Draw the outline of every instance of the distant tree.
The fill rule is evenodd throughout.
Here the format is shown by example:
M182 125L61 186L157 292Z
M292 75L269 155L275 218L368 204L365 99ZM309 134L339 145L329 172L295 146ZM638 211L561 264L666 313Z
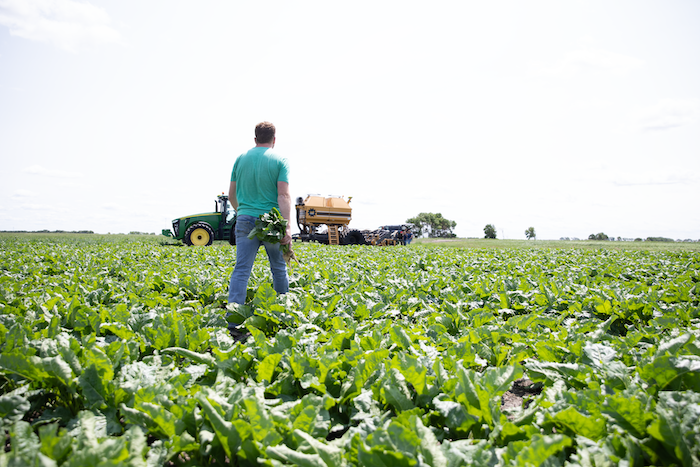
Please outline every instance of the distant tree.
M496 239L497 237L496 227L492 224L487 224L484 229L485 237L483 238L492 239Z
M674 240L670 238L660 237L648 237L647 236L646 241L655 242L674 242Z
M597 234L593 234L589 235L588 239L590 240L607 241L609 240L609 236L604 233L601 232Z
M432 238L443 237L441 238L457 237L452 231L456 226L456 222L444 218L441 213L420 213L415 217L406 220L406 223L413 224L414 227L413 232L416 237L427 236Z
M525 230L525 235L528 240L531 239L536 239L536 233L534 227L529 227L529 228Z

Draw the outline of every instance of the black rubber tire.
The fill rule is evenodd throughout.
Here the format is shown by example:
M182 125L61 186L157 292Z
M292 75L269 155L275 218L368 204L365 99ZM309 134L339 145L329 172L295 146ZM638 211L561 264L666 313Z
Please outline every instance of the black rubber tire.
M362 233L358 230L351 230L344 236L344 244L349 245L365 245L366 243L365 239Z
M204 222L198 222L193 224L187 229L183 240L186 245L191 246L208 246L212 245L214 238L214 232L210 225Z
M236 245L235 226L235 222L233 226L231 226L229 240L228 240L230 245L234 246Z
M327 233L320 234L314 233L315 234L310 234L310 237L309 237L311 241L315 241L322 244L328 244L328 237Z

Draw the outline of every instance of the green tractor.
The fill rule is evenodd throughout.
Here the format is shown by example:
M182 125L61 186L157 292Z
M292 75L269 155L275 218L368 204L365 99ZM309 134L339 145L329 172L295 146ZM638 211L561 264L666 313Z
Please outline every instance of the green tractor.
M163 229L161 234L183 241L187 246L198 245L202 245L207 246L212 244L214 240L226 240L233 245L235 245L235 233L234 228L236 220L236 213L233 209L228 201L228 196L223 194L218 196L215 202L215 212L208 213L196 214L179 218L172 221L173 230Z

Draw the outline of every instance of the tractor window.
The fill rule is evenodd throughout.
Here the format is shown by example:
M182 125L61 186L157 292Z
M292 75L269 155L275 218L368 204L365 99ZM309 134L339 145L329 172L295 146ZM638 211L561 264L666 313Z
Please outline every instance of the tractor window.
M236 214L231 204L227 201L226 204L227 210L226 223L228 223L232 221Z

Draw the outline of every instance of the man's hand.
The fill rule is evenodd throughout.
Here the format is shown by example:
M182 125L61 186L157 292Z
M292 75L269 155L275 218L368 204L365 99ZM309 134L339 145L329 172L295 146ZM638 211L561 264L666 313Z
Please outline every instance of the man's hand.
M291 202L291 197L289 189L289 184L286 182L277 182L278 194L278 203L281 214L287 221L286 233L284 238L279 242L284 245L287 244L287 245L291 244L292 239L291 232L291 213L292 209Z
M286 234L285 235L280 242L283 245L287 245L291 244L292 240L291 227L288 223L286 230Z

